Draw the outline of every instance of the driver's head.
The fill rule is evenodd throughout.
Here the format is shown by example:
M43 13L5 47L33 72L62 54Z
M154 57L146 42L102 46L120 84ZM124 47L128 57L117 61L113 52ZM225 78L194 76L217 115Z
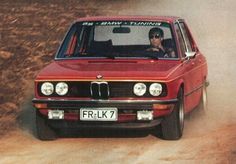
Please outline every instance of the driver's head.
M162 29L156 27L151 29L150 28L149 34L149 38L151 46L155 47L159 47L160 46L164 36L164 33Z

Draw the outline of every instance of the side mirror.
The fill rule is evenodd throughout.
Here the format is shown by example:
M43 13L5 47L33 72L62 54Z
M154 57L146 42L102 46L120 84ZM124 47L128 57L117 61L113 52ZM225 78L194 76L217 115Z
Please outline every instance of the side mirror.
M185 52L186 57L187 59L194 58L196 54L196 52Z

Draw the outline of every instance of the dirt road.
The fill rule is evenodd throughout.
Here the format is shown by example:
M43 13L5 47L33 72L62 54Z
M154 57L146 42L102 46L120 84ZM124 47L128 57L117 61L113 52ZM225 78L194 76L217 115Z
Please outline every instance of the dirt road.
M0 151L1 154L0 163L122 163L161 163L223 163L233 163L236 159L236 152L235 148L236 142L235 137L232 133L235 129L236 125L227 125L211 130L204 132L193 132L195 128L191 128L191 125L187 125L188 130L185 131L185 134L181 140L177 141L164 141L156 138L150 135L146 136L141 136L138 134L129 138L129 134L119 138L120 134L112 133L114 134L106 137L100 134L100 137L92 135L82 138L65 138L50 142L42 142L36 139L30 134L27 132L22 132L21 130L15 131L8 135L6 139L0 141L1 146Z
M236 60L235 56L236 38L235 22L236 14L236 2L232 0L218 1L207 1L168 0L164 1L152 0L143 1L139 0L119 1L70 1L66 3L59 1L55 4L48 2L28 2L24 0L16 2L12 1L2 2L0 6L0 18L2 25L0 25L0 65L1 69L0 108L0 163L126 163L225 163L236 163L236 111L235 107L236 87ZM74 132L69 136L64 134L61 139L55 141L43 142L35 138L34 117L31 101L33 94L33 80L38 71L50 62L69 24L77 17L89 15L172 15L184 17L187 21L196 39L200 49L206 56L209 64L209 77L210 85L208 89L208 96L209 100L208 109L204 115L197 112L192 113L191 118L186 120L185 131L182 139L178 141L165 141L157 138L145 131L87 132L80 133Z

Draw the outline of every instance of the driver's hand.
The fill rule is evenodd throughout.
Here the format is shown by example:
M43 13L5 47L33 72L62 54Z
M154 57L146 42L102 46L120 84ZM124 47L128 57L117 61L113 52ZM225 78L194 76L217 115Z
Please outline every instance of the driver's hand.
M159 52L161 50L158 48L148 48L147 51L152 51Z
M164 58L169 58L169 55L166 53L164 56Z

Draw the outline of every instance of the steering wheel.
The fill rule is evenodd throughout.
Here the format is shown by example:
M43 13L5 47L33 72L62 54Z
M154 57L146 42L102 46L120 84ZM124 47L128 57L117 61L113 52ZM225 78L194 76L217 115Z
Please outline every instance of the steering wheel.
M155 55L157 57L165 57L166 53L160 48L151 48L147 50L146 49L147 55L154 56Z

